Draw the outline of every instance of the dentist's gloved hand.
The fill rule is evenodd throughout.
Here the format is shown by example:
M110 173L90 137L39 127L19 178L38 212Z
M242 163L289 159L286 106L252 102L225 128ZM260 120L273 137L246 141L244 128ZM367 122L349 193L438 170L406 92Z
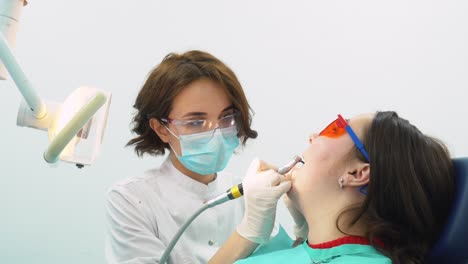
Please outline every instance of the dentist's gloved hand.
M255 243L264 243L268 241L274 225L275 220L277 203L281 196L291 188L291 184L289 180L284 181L285 177L277 173L272 167L255 158L251 163L242 184L243 184L244 193L245 211L243 219L237 228L237 232L243 237Z
M293 232L296 237L296 240L293 246L297 246L298 244L302 243L303 240L307 238L308 234L308 225L303 215L302 214L296 207L292 202L287 195L283 195L283 200L295 223L294 227Z

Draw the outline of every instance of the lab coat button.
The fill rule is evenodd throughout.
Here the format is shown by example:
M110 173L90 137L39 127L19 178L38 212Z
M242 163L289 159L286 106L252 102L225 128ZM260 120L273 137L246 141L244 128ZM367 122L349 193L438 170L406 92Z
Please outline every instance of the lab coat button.
M212 246L213 244L214 246L214 241L213 240L209 240L208 243L208 245Z

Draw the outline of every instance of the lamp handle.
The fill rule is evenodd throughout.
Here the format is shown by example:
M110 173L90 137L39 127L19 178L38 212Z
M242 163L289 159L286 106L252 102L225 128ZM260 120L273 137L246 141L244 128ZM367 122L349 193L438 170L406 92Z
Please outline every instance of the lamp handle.
M98 92L90 101L79 110L63 128L52 140L47 149L44 153L44 159L49 163L53 163L57 161L61 153L67 145L80 130L89 120L105 103L107 99L106 95L102 92Z

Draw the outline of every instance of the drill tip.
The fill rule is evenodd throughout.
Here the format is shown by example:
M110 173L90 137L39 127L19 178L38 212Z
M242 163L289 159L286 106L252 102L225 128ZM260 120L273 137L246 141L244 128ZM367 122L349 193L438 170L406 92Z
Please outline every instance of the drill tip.
M297 155L293 157L295 158L294 159L296 163L298 162L302 162L300 163L304 164L304 162L302 158L303 157L301 157Z

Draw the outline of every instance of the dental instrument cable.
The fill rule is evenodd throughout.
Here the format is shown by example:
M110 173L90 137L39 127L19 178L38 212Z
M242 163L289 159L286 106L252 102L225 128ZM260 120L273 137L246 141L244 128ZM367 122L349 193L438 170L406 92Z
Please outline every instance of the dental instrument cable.
M170 253L181 236L186 229L197 216L207 209L223 203L227 201L236 199L244 195L242 183L241 183L229 189L225 192L208 201L190 217L178 231L170 242L168 246L164 252L161 258L159 263L162 264L166 263ZM304 163L301 157L295 155L292 160L282 167L277 170L277 173L284 175L290 171L298 162Z

